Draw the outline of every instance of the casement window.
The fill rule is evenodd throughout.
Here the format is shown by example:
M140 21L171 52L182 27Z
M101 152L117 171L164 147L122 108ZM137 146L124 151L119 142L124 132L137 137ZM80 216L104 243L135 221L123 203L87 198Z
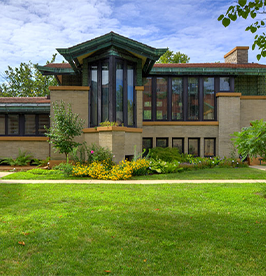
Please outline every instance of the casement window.
M143 138L142 141L142 147L143 151L145 148L146 152L153 147L153 138Z
M215 147L216 149L216 139L214 138L204 138L204 156L207 157L214 157L216 154Z
M230 87L226 88L224 84L224 89L232 89L233 78L219 77L190 76L178 77L172 76L162 77L154 76L143 79L144 90L143 95L143 120L146 121L217 121L217 113L216 109L217 103L216 94L219 90L221 83L228 83L229 81Z
M45 127L49 128L50 122L49 115L47 114L0 114L0 135L3 136L44 136L45 132L46 132Z
M156 138L156 147L160 147L164 148L168 147L168 138Z
M172 138L172 146L173 148L177 148L178 149L180 153L184 153L184 138Z
M103 59L89 64L89 74L90 96L89 100L90 104L90 111L89 126L99 126L101 122L107 121L114 122L114 121L121 125L132 127L136 126L135 96L135 63L122 59L111 56L109 58Z
M188 138L188 154L190 154L196 157L200 156L200 138Z

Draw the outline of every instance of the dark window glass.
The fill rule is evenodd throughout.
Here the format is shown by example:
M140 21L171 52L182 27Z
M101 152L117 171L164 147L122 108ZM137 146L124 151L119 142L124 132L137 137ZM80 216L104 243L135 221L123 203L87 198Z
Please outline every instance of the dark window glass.
M102 97L101 102L101 121L103 122L108 120L109 118L108 111L109 111L108 107L109 99L109 64L107 63L103 63L102 66Z
M151 78L148 78L144 79L144 84L143 101L143 119L146 120L151 120L152 118L152 80Z
M181 120L183 117L183 113L182 115L183 110L182 101L183 88L182 83L182 78L172 78L172 120Z
M198 120L199 118L199 101L198 84L198 79L196 78L188 78L188 120Z
M19 115L15 114L17 115L8 115L8 135L18 135L19 133Z
M119 63L117 63L116 66L116 122L118 122L120 124L124 122L123 117L123 64Z
M156 81L156 120L167 120L167 78L157 78Z
M147 150L153 147L153 139L151 138L143 138L142 140L142 144L143 150L145 149Z
M5 115L0 115L0 135L5 135Z
M46 129L47 127L48 129L50 124L49 115L39 115L38 118L38 123L39 125L38 132L40 135L44 135L44 134L46 131L44 127L45 125Z
M164 147L162 148L168 147L168 138L156 138L156 147Z
M230 78L228 77L220 77L220 91L228 91L232 90L230 88Z
M199 140L200 142L199 138L189 138L188 141L188 153L194 155L194 156L198 156L200 155L199 148Z
M24 115L25 123L25 135L36 135L36 128L35 115L31 115L28 114Z
M208 157L212 157L215 156L215 138L205 138L204 141L204 156Z
M98 124L98 115L97 117L98 109L98 102L97 97L98 91L97 70L97 66L91 66L91 122L93 126L97 126Z
M133 126L134 122L134 89L133 85L134 85L133 79L134 75L133 66L129 65L127 67L127 102L128 122L128 126Z
M172 147L174 148L178 148L179 152L182 153L184 152L184 139L182 138L173 138L172 141Z
M203 119L206 120L214 120L214 78L204 78L204 104L203 108L204 110Z

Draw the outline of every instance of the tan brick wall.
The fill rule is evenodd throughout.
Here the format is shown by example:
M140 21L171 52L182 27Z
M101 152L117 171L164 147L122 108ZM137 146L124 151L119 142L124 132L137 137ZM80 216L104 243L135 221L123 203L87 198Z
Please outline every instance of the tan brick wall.
M136 107L137 124L138 129L139 128L142 128L143 118L143 91L139 90L137 90L136 93L137 98Z
M13 158L13 159L17 157L19 153L19 148L22 152L24 151L28 151L26 152L30 154L34 157L33 158L45 160L48 156L49 158L49 143L46 141L12 141L8 140L10 141L0 141L0 158Z
M88 91L81 90L81 91L72 89L74 90L69 89L67 90L63 87L62 86L62 90L58 90L58 88L55 90L51 89L51 118L53 118L53 112L52 103L55 102L60 102L61 100L65 102L66 106L67 106L70 102L73 113L77 113L84 121L84 127L88 127ZM51 154L51 159L54 160L65 159L65 156L54 152L53 148L52 147ZM83 134L82 136L76 138L76 141L82 143L84 140Z
M143 138L153 138L153 147L156 147L156 138L168 138L169 143L169 147L172 147L172 138L184 138L184 152L188 154L188 138L200 138L200 155L204 157L204 138L218 138L219 126L193 126L182 126L143 126L143 135L142 133ZM218 152L218 146L215 151ZM215 145L218 145L217 140Z
M142 133L127 133L126 131L125 136L125 155L134 155L134 150L136 145L136 153L139 154L142 152Z
M245 47L245 46L243 47L236 47L224 56L225 62L226 63L248 63L248 51L249 47Z
M217 115L219 123L219 128L218 151L218 155L222 157L223 156L230 157L233 148L230 134L232 134L236 131L240 131L240 95L235 97L229 96L224 96L218 97L217 102Z
M250 126L250 121L263 119L264 120L266 121L266 99L262 99L259 98L255 99L246 100L241 99L240 103L241 113L241 122L240 127L246 127Z

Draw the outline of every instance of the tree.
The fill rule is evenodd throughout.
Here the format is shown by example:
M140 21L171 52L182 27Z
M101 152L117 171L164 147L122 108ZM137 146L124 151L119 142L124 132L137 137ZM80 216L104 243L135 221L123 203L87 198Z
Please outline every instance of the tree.
M168 49L159 59L156 63L188 63L190 59L187 55L179 52L173 53L175 52L171 51Z
M65 109L65 103L62 101L59 103L56 102L52 104L54 112L54 117L52 121L52 125L47 131L46 136L49 137L49 143L53 144L57 151L62 154L65 154L68 163L68 155L73 149L81 144L75 141L74 142L75 137L80 136L82 133L84 122L79 116L78 114L73 113L70 104Z
M49 86L56 86L57 82L54 76L43 76L37 68L37 64L33 64L30 60L29 63L21 63L19 67L11 68L13 67L8 66L8 70L5 71L5 75L3 76L4 82L0 86L0 97L28 97L45 96L50 95ZM46 64L54 62L57 54L54 54L51 61L47 61Z
M250 1L244 0L238 0L237 4L230 6L225 14L223 14L218 17L218 21L222 21L222 24L226 27L230 25L231 21L235 21L241 17L245 19L250 15L251 18L254 19L256 18L258 14L265 14L266 12L265 10L266 0L254 0ZM264 32L261 34L257 34L254 38L254 42L252 46L253 51L257 46L261 53L256 56L259 61L261 57L266 57L266 35ZM261 28L265 28L265 19L261 19L246 27L246 31L250 31L251 33L255 33Z
M238 152L243 158L244 160L249 154L249 157L253 158L254 157L261 156L265 161L266 159L266 123L265 121L264 123L262 119L260 120L252 121L250 127L246 127L242 128L241 132L233 132L235 133L231 136L235 136L236 137L231 139L236 147L237 147Z

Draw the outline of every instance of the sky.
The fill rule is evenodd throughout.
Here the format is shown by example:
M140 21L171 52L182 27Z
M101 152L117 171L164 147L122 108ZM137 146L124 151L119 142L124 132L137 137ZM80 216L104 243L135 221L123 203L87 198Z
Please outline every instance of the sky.
M119 34L156 48L167 48L184 53L190 57L190 63L207 62L224 62L224 55L237 46L249 46L249 62L257 62L256 57L258 52L251 49L255 35L245 31L246 26L252 22L252 18L239 19L226 28L217 19L221 13L225 13L228 7L236 1L225 0L89 0L0 0L0 76L10 66L14 68L19 66L21 62L31 62L35 64L45 65L47 60L51 60L52 56L56 52L56 48L67 48L113 31ZM62 62L62 57L58 54L55 62ZM266 59L262 58L259 63L266 63Z

